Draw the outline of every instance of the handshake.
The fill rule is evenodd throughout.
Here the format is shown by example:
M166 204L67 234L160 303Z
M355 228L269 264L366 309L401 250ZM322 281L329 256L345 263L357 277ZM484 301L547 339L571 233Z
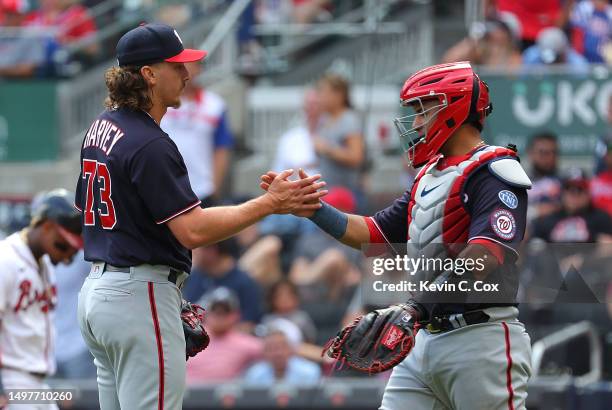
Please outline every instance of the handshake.
M289 181L289 177L294 174L294 170L290 169L278 173L270 171L260 177L261 181L260 186L266 192L265 196L269 198L274 213L281 214L291 214L303 217L310 217L322 206L319 200L329 192L323 189L327 183L320 181L321 175L308 176L301 168L298 172L299 179Z

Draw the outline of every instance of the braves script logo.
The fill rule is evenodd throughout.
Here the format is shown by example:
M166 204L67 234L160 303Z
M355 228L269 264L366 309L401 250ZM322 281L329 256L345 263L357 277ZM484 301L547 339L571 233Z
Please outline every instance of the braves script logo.
M25 311L31 306L38 303L39 304L42 312L46 313L50 310L54 310L57 291L55 286L51 286L45 290L32 289L32 284L30 280L23 280L18 286L20 293L17 302L13 308L14 312Z

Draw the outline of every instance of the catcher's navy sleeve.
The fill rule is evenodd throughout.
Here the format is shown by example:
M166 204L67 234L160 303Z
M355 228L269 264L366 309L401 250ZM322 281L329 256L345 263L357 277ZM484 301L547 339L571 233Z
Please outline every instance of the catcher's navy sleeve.
M186 167L182 158L175 144L168 138L163 137L153 140L139 151L132 162L130 176L140 196L157 224L164 223L200 204L199 200L191 188Z
M471 176L465 186L463 198L471 220L469 230L469 241L484 239L495 242L516 253L517 249L525 234L527 206L527 189L510 186L494 176L484 167Z
M372 218L366 218L370 232L371 243L383 243L387 241L392 244L401 243L406 243L408 236L408 216L407 211L410 198L410 192L406 191L401 197L397 199L388 207L378 212Z

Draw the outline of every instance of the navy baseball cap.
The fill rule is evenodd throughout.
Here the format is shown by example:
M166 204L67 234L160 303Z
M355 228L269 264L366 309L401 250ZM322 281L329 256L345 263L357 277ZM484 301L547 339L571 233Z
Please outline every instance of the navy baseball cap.
M205 50L185 49L180 37L175 29L167 25L159 23L151 23L142 25L131 30L124 34L117 43L116 49L116 53L119 66L136 65L144 65L156 63L164 61L182 63L197 61L203 59L207 54Z

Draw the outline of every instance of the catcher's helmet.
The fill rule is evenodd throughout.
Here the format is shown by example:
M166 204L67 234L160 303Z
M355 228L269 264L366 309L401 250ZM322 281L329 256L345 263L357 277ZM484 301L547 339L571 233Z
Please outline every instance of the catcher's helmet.
M31 206L31 225L35 225L42 221L50 220L56 223L62 236L67 240L70 245L76 249L82 248L83 242L81 235L82 231L81 214L72 204L75 195L64 189L53 189L55 190L43 193L33 199Z
M415 167L423 166L430 158L436 155L447 140L462 124L469 123L482 130L485 117L491 113L492 106L489 100L488 86L474 72L469 62L452 63L436 65L420 70L407 79L400 93L400 105L414 109L416 113L397 118L395 124L399 131L403 149L408 153L408 159L410 164ZM425 109L423 102L436 101L436 105ZM415 124L416 116L423 117L425 121Z

